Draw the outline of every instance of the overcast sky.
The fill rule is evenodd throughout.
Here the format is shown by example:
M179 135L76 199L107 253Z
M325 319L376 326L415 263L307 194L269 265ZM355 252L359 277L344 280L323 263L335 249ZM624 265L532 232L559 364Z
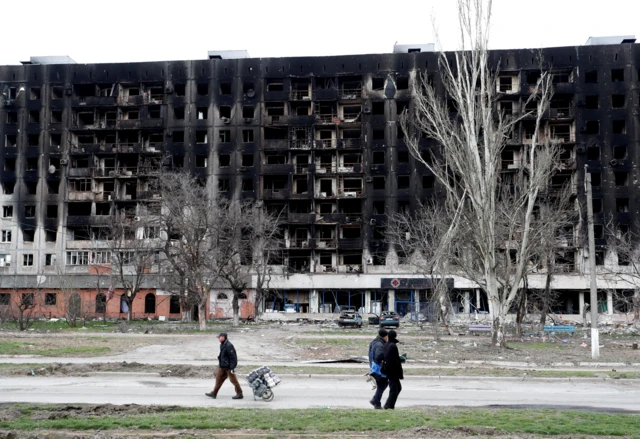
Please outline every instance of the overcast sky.
M435 15L443 47L448 50L457 48L455 0L367 0L226 0L183 0L172 2L159 0L25 0L21 2L4 0L0 65L17 64L31 56L68 55L79 63L91 63L205 59L209 50L246 49L252 57L319 56L392 52L393 43L426 43L435 41L430 16ZM528 48L583 45L589 36L640 34L640 0L494 0L494 13L491 36L492 48Z

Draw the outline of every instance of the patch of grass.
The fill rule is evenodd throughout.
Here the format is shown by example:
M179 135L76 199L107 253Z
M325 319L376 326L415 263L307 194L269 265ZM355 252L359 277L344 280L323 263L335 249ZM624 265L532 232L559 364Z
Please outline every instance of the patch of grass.
M0 421L0 428L19 430L52 429L78 430L149 429L165 430L202 429L218 431L224 429L233 431L243 429L268 430L273 429L280 432L311 433L353 432L360 431L394 431L423 426L444 430L466 427L491 427L510 434L524 433L544 435L604 435L629 437L629 433L640 432L640 414L611 414L571 411L551 410L463 408L402 409L391 413L380 413L372 410L338 409L277 410L263 409L197 408L173 407L169 410L159 408L141 413L133 412L102 416L92 415L90 411L71 413L67 410L58 412L53 407L23 406L14 406L21 413L17 419Z
M26 342L14 342L0 341L0 355L31 355L54 356L77 355L83 355L87 356L104 354L110 351L110 348L105 346L95 346L89 345L68 347L56 348L48 348L45 342L42 344Z

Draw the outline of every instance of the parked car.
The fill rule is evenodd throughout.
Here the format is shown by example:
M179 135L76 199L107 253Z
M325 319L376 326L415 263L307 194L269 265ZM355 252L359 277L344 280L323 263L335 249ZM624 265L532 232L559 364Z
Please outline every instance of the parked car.
M340 314L338 320L338 325L341 327L349 326L361 328L363 321L361 315L353 309L343 309Z
M391 326L398 328L399 327L400 319L397 313L393 311L385 311L380 315L379 324L380 328Z

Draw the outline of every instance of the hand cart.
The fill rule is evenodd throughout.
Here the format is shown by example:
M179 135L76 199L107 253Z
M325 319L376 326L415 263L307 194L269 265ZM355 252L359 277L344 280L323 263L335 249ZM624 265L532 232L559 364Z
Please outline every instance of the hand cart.
M250 372L246 377L253 392L254 400L261 398L266 402L273 401L274 395L272 388L278 385L282 381L271 370L267 365Z

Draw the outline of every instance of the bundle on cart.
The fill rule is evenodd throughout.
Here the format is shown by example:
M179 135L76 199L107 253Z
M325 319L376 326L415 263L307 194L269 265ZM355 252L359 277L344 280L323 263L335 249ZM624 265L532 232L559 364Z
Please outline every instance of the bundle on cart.
M246 377L249 384L253 391L254 399L257 397L267 401L271 401L275 397L271 388L276 386L281 382L280 378L267 366L263 366L250 372Z

